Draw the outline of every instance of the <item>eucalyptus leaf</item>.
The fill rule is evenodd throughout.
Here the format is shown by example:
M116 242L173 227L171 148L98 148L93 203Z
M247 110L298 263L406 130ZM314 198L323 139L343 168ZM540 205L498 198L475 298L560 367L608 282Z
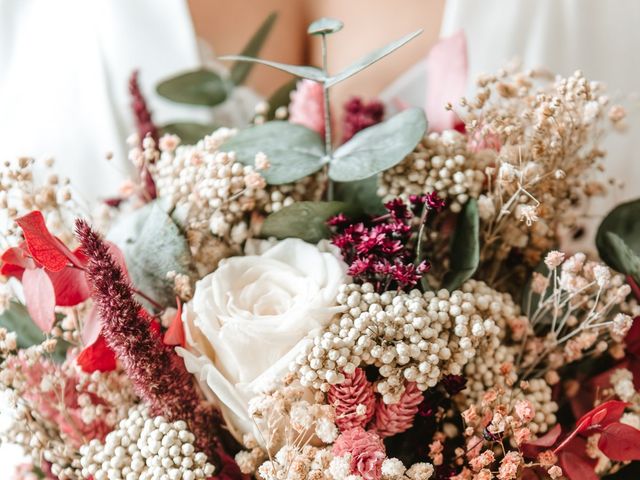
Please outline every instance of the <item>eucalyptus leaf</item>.
M164 134L168 133L177 135L180 137L182 144L193 145L205 136L210 134L219 127L213 124L203 124L192 122L172 122L161 127L161 133Z
M458 217L454 234L451 242L450 255L451 260L450 271L444 276L443 287L448 290L452 291L458 288L467 280L472 277L478 267L480 256L479 233L479 218L477 204L476 200L472 198L468 200Z
M640 258L625 242L620 236L612 232L606 232L604 235L603 245L606 249L608 255L612 262L610 266L619 272L632 277L637 284L640 284Z
M257 57L271 30L278 16L276 12L272 12L264 21L252 37L241 53L242 56L253 57ZM231 67L230 76L232 82L236 85L241 85L246 79L253 67L253 63L243 62L237 62Z
M600 256L606 264L618 271L623 272L624 265L621 265L617 253L611 250L610 240L607 239L606 233L611 232L616 234L626 245L631 251L640 257L640 199L636 199L619 205L610 212L603 220L598 229L596 236L596 245Z
M294 77L276 90L271 96L268 101L269 105L269 110L266 117L272 121L275 117L276 110L281 107L287 107L290 103L290 98L291 92L295 90L299 79Z
M174 295L172 282L167 279L167 273L171 271L181 274L193 275L190 250L186 239L178 227L159 202L155 201L135 212L128 218L124 218L115 227L109 236L123 251L132 283L139 289L163 306L168 306L173 303Z
M404 45L423 32L420 29L382 47L366 55L358 60L338 74L327 79L326 86L330 87L339 83L365 69Z
M252 57L240 55L226 55L228 56L218 57L222 60L232 60L240 62L247 62L256 63L272 67L300 77L305 78L319 82L323 82L326 78L325 74L319 68L308 66L299 66L270 61Z
M311 174L321 169L324 163L324 143L317 133L303 126L282 121L273 121L258 125L252 126L240 132L222 145L220 149L227 152L234 151L238 160L245 165L253 165L257 153L262 152L266 154L271 164L270 168L262 173L269 184L280 184L289 183Z
M335 19L325 17L317 20L311 23L308 28L307 33L311 35L320 35L331 34L336 33L342 29L344 25L342 21Z
M156 86L157 93L162 96L175 102L194 105L213 106L217 105L225 101L227 97L227 87L224 80L214 72L206 69L201 69L183 73L163 81Z
M274 237L281 239L293 237L309 242L314 243L329 237L330 231L326 223L328 219L340 213L352 215L356 213L356 208L352 205L342 202L317 202L305 201L294 203L267 217L262 226L261 233L262 237Z
M46 339L39 327L31 319L25 306L15 301L11 301L8 308L0 315L0 327L4 328L17 334L17 344L20 349L25 349L35 345L39 345ZM58 339L56 347L53 353L53 357L55 361L61 363L66 358L66 352L70 345L63 340Z
M337 200L350 204L359 205L363 212L370 215L380 215L386 212L381 197L377 195L378 183L378 176L376 175L364 179L352 182L340 183L335 183L335 196Z
M415 147L423 137L427 127L427 122L423 110L416 108L411 108L401 112L388 120L365 129L359 132L335 151L330 164L329 175L332 180L340 182L348 182L364 179L392 167L402 161Z

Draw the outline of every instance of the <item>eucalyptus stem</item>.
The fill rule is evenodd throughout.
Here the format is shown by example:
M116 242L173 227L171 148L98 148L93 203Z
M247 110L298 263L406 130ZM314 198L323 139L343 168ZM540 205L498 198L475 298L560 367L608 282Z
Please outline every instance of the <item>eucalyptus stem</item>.
M325 141L324 152L326 157L330 158L333 152L332 143L331 116L330 110L329 89L325 80L322 82L323 90L324 112ZM322 68L325 78L328 77L327 50L327 34L321 34L322 44ZM325 174L327 174L327 200L332 202L334 195L334 188L333 181L328 176L328 167L325 167Z

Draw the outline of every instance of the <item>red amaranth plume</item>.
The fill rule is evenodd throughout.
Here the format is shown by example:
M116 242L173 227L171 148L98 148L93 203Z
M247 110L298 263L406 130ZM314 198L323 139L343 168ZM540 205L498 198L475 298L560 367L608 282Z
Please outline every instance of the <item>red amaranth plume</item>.
M161 415L171 421L185 420L196 439L196 446L208 455L210 460L219 463L216 451L221 420L218 412L201 401L191 376L171 347L163 345L162 336L151 332L149 321L140 315L141 305L135 300L133 291L124 274L111 255L107 244L85 221L78 219L76 223L76 234L87 257L86 273L93 290L92 296L98 308L102 322L102 332L109 346L117 355L133 385L137 394L145 401L153 415Z
M423 400L423 394L418 388L416 382L411 382L406 384L404 392L398 402L394 404L385 404L380 398L376 406L375 418L372 427L383 438L395 435L404 432L413 426L414 419Z
M352 375L346 375L345 381L336 385L332 385L328 393L328 402L335 408L336 414L336 423L342 432L358 427L364 428L372 418L375 411L375 396L372 383L367 380L365 372L361 369L357 368ZM358 414L358 406L363 405L366 411L362 414Z
M141 142L147 135L151 135L157 146L158 140L158 130L153 121L150 110L149 110L144 96L141 91L138 79L139 72L135 69L131 75L129 81L129 90L131 97L131 107L133 111L136 123L138 134Z

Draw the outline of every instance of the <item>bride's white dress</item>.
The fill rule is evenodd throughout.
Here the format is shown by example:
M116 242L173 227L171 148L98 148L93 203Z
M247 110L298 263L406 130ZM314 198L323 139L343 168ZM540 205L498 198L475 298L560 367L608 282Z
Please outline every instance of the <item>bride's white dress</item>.
M129 166L123 141L132 126L128 107L127 78L133 68L141 68L143 85L149 91L157 80L181 70L193 68L200 64L197 43L186 2L179 0L154 1L102 0L0 0L0 161L16 155L54 155L61 169L87 197L97 198L114 193ZM463 28L468 38L470 79L482 72L495 71L516 55L527 66L545 66L565 75L580 67L591 78L605 81L618 99L640 89L640 64L637 60L637 49L640 44L640 3L636 0L448 0L441 35L448 36ZM608 174L627 181L625 187L614 191L607 203L598 206L597 215L623 200L640 196L639 182L640 120L638 99L624 102L630 106L630 135L612 135L606 146L610 153ZM425 106L427 83L425 62L420 62L384 92L381 97L389 99L399 98L410 105ZM180 118L193 119L195 113L158 100L152 106L159 121ZM3 446L0 451L3 478L7 478L17 457ZM102 160L107 152L115 153L111 165Z

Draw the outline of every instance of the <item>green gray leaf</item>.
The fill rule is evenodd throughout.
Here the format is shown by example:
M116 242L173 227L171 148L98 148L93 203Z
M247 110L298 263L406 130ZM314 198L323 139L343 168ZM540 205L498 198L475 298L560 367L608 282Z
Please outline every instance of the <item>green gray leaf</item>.
M274 121L259 125L255 125L241 131L222 145L221 151L234 151L239 161L246 165L253 165L256 153L263 152L268 156L271 166L268 170L262 172L268 183L276 185L292 182L311 174L321 169L324 163L324 145L319 135L315 132L303 126L282 121Z
M403 160L415 147L422 138L427 128L427 122L423 110L416 108L410 108L394 116L390 119L361 131L335 151L330 164L329 175L332 180L342 182L348 182L364 179L392 167Z
M173 271L183 274L192 275L192 260L188 244L186 239L178 227L159 202L156 201L133 213L129 218L125 218L116 226L116 230L112 231L109 236L123 251L130 276L134 285L157 302L164 306L172 305L174 300L173 284L166 277L168 272Z
M375 175L364 179L352 182L340 183L335 183L335 196L337 200L350 204L354 204L360 206L365 213L371 215L380 215L386 212L383 205L382 198L378 196L377 192L378 186L378 176Z
M240 55L228 55L219 58L222 60L232 60L242 62L249 62L256 63L272 67L300 77L305 78L319 82L323 82L326 78L322 70L315 67L307 66L299 66L270 61L252 57Z
M354 206L343 202L317 202L305 201L295 203L272 214L265 219L261 231L262 237L274 237L281 239L290 237L299 238L308 242L315 243L330 236L330 231L326 224L328 219L340 213L356 214Z
M273 26L277 18L277 12L272 12L264 21L252 37L241 53L242 56L251 57L257 57ZM232 67L230 73L230 78L235 85L241 85L246 79L254 65L248 62L236 62Z
M8 309L3 312L0 316L0 326L17 334L17 344L20 349L25 349L35 345L39 345L46 339L39 327L33 322L25 306L15 301L11 301ZM65 341L58 339L56 349L54 350L53 357L55 361L60 363L65 360L66 352L70 345Z
M165 125L161 127L161 133L163 134L167 133L174 134L179 136L183 144L192 145L196 144L199 140L212 133L218 127L213 124L203 124L192 122L173 122Z
M458 217L454 234L451 242L450 255L451 260L450 271L444 276L443 287L451 291L457 289L474 274L479 264L480 255L479 236L479 219L476 199L471 198L465 205Z
M282 106L287 107L290 103L290 93L295 90L299 80L296 76L277 89L271 96L268 101L269 105L269 110L266 117L270 120L274 120L276 110Z
M625 272L626 267L621 260L619 251L612 250L611 238L607 238L607 232L615 233L623 242L635 255L640 256L640 198L620 205L619 205L610 212L603 220L598 229L596 236L596 245L600 256L604 262L612 268L620 272ZM612 244L617 244L615 240Z
M311 35L320 35L331 34L336 33L342 29L344 24L339 20L325 17L317 20L311 23L308 28L307 33Z
M625 242L620 236L612 232L606 232L604 235L603 245L607 250L607 254L611 261L610 266L619 272L632 277L637 284L640 284L640 258Z
M206 69L197 70L183 73L163 81L158 84L156 88L158 94L174 102L183 103L194 105L215 106L225 101L227 97L227 87L224 80L214 72Z
M418 30L401 38L364 56L338 74L327 79L326 86L330 87L339 83L356 74L404 45L423 32L422 30Z

